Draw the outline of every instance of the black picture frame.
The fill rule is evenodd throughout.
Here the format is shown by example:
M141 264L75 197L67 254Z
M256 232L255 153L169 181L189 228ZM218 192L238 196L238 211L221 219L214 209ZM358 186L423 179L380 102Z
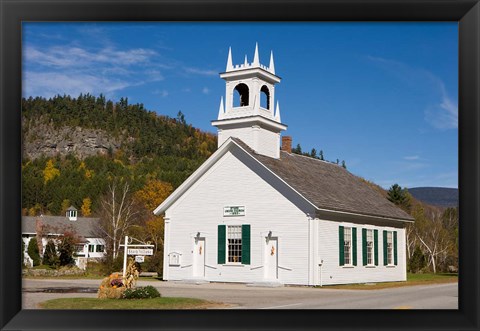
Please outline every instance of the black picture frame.
M480 4L474 0L372 1L339 0L335 1L280 0L276 1L233 0L229 1L211 0L165 0L117 1L0 0L1 22L0 165L0 326L2 330L179 330L202 329L215 330L274 329L279 330L302 329L433 329L478 330L480 325L479 290L479 234L480 110ZM26 21L457 21L459 26L459 188L460 238L459 310L295 310L269 311L265 310L153 311L95 311L21 310L21 268L20 264L21 200L21 23Z

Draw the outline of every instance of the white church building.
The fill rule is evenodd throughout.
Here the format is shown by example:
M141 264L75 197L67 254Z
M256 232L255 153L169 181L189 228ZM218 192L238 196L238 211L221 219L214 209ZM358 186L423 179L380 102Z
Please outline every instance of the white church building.
M163 215L165 220L164 261L164 280L197 280L217 282L263 283L309 285L320 285L396 281L406 281L406 255L405 226L414 220L362 180L339 165L291 153L291 137L281 137L281 132L288 128L281 121L278 101L274 112L275 85L282 80L276 75L272 52L268 66L260 64L257 45L252 63L233 65L231 48L229 52L226 69L220 76L226 83L225 103L221 100L218 119L211 122L218 130L218 150L206 161L153 212L157 215Z

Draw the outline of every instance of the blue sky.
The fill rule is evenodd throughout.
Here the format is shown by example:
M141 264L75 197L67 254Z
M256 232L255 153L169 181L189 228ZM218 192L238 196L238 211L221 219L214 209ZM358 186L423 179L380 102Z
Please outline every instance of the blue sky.
M293 145L300 143L304 151L323 150L326 160L345 160L349 171L387 188L395 183L408 188L422 186L458 187L458 23L324 23L23 23L23 97L38 96L51 97L57 94L77 96L81 93L102 94L115 101L127 96L130 103L143 103L147 109L173 117L181 110L188 122L206 131L215 132L209 121L216 119L221 96L225 94L225 84L218 74L225 71L228 50L231 46L234 64L243 63L245 54L252 62L255 44L259 43L260 63L268 65L271 49L274 54L276 74L283 79L277 86L275 95L280 104L282 122L289 126L284 135L293 136Z

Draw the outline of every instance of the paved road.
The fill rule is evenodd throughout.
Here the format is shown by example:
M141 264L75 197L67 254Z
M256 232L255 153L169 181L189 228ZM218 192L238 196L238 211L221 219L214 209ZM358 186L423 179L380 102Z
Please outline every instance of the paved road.
M376 290L346 290L322 288L294 287L267 288L261 287L251 287L241 284L233 284L215 283L195 285L176 282L144 281L138 281L138 286L154 285L161 292L162 296L181 297L192 297L231 304L230 309L372 309L458 309L458 283L432 285L424 286L425 285ZM50 299L62 297L96 297L96 293L42 293L37 291L46 288L59 288L78 287L94 289L98 288L101 280L81 279L76 280L54 279L23 279L23 309L36 309L38 303Z

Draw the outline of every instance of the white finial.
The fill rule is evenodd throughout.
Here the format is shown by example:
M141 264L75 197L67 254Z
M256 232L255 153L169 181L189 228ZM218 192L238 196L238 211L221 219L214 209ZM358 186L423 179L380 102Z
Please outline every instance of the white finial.
M231 47L229 47L229 49L227 61L226 71L234 70L233 69L232 56L231 51Z
M273 74L275 74L275 68L274 64L273 51L271 51L270 62L269 67L269 71Z
M276 109L275 114L275 120L280 123L281 123L280 111L279 102L277 101Z
M254 59L252 65L255 67L261 66L260 65L258 49L258 43L256 43L255 51L254 55Z
M244 66L247 67L248 65L247 55L245 55Z
M219 121L221 119L223 119L224 115L224 108L223 97L222 95L219 109L218 117Z

